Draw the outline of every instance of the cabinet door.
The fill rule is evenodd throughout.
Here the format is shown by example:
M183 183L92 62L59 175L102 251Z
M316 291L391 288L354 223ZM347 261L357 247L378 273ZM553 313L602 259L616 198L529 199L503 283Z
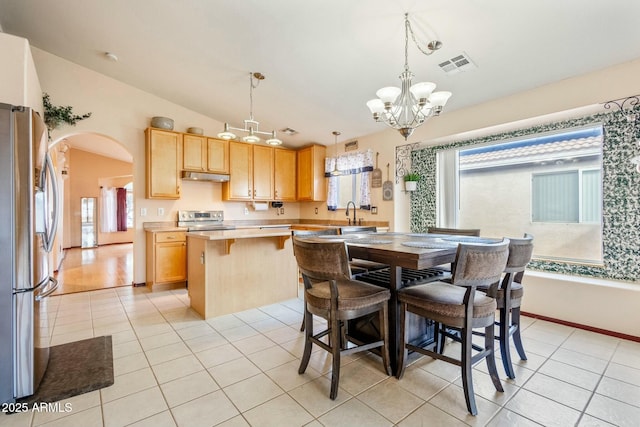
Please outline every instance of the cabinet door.
M226 174L229 173L229 141L220 139L208 138L207 142L208 144L207 169L209 172L222 173Z
M255 145L253 147L253 200L273 200L274 188L274 147Z
M275 178L274 199L284 201L296 201L296 151L279 148L274 148L274 174Z
M297 168L297 199L300 201L326 201L326 179L324 176L324 166L326 154L326 147L318 145L312 145L298 151Z
M183 134L183 170L200 172L205 171L207 164L206 165L207 153L207 142L206 137L186 134Z
M187 251L186 242L156 243L155 276L155 282L157 283L186 281L186 263Z
M146 197L152 199L180 199L180 172L182 160L182 134L173 132L149 128L146 131Z
M253 193L253 173L252 169L253 161L253 154L252 145L233 141L229 141L229 168L230 178L228 182L224 182L222 188L222 198L225 200L251 200Z

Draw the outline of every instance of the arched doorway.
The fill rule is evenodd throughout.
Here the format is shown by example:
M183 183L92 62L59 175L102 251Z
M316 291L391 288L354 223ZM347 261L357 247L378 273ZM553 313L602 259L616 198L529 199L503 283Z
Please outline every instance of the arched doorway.
M58 170L60 194L60 218L52 265L54 265L59 283L57 294L62 294L121 286L130 286L133 282L133 251L135 235L133 216L134 209L131 194L133 187L133 155L121 144L112 138L94 133L77 133L60 138L51 144L50 151Z

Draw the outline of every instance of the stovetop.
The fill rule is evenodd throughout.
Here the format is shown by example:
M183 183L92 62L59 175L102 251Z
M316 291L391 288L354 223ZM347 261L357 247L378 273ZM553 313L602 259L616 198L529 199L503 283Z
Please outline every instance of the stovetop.
M182 211L178 211L178 226L183 227L187 227L188 231L203 231L224 230L235 229L234 225L224 224L224 211L194 210L184 210Z

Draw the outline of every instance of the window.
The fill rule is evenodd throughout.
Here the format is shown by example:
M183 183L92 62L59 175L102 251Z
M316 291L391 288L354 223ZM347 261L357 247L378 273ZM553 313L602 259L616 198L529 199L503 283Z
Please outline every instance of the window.
M546 173L532 173L532 222L565 222L569 223L590 222L599 222L601 214L601 185L600 170L575 170Z
M359 174L343 175L338 177L339 182L338 189L338 209L344 209L349 201L353 201L359 208L360 204L360 185L362 173L357 173Z
M497 237L521 237L526 231L535 237L534 258L557 261L602 264L602 176L601 171L603 134L601 124L588 127L498 142L490 145L476 146L444 151L438 154L438 226L481 229L482 235Z
M130 182L123 187L126 189L126 206L127 228L129 229L134 227L134 210L133 205L134 207L133 200L133 182Z

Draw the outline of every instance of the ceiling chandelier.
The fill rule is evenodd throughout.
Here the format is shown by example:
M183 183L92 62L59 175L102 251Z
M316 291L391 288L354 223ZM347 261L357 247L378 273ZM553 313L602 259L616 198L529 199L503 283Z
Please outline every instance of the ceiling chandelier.
M265 132L259 130L259 122L254 119L253 112L253 89L257 87L261 81L265 79L264 75L258 72L249 72L250 94L250 110L249 119L244 119L244 128L239 128L231 126L227 123L224 124L224 131L218 134L219 138L227 140L235 139L236 135L232 131L246 132L248 135L241 137L242 141L250 143L257 143L262 139L257 135L268 135L269 137L265 142L270 145L281 145L282 141L276 137L276 131Z
M399 131L405 140L413 133L414 129L420 126L430 117L439 115L452 93L445 91L433 92L437 84L430 82L422 82L411 85L414 74L409 70L408 57L409 33L414 43L423 54L428 55L441 48L442 42L435 40L428 42L426 50L421 47L417 40L408 18L408 13L405 13L405 57L404 70L399 77L401 81L401 88L395 87L386 87L379 89L376 93L377 98L366 102L375 121L383 123Z

